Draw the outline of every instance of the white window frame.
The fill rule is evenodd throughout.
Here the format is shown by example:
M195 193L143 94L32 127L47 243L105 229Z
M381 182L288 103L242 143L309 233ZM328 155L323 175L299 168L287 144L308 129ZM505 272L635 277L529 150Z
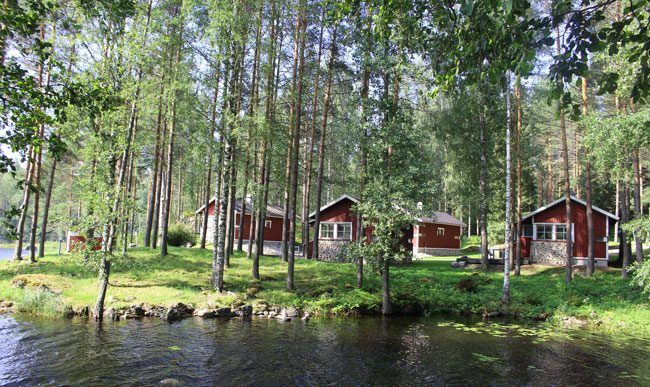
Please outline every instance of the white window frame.
M445 234L445 228L443 227L437 227L437 235L439 235L444 236Z
M341 240L352 241L353 235L353 231L352 222L321 222L320 225L319 235L319 239L324 240ZM349 225L350 229L350 238L338 238L338 225ZM324 237L323 230L323 225L334 225L333 233L333 237Z
M265 220L265 228L269 228L270 229L272 225L272 221L270 220Z
M546 223L539 222L541 223L533 223L533 236L532 240L547 241L567 241L565 239L557 240L557 225L565 225L565 223L552 223L544 222ZM548 226L552 226L552 239L537 239L537 229L538 225ZM575 227L574 229L575 224L571 222L571 238L572 242L575 242Z
M336 230L335 237L337 239L352 240L352 223L350 222L345 222L343 223L337 223L335 227ZM338 235L340 231L345 232L345 227L342 226L349 226L349 238L342 238Z

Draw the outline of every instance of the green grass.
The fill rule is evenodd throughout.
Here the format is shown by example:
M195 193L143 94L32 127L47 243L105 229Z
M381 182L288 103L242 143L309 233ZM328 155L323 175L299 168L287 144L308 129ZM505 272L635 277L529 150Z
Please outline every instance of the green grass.
M251 262L240 252L231 257L231 266L225 270L226 294L217 294L210 285L211 263L211 250L170 248L170 255L163 258L155 251L142 247L129 250L130 258L139 262L141 269L112 269L106 307L124 308L134 303L165 305L180 301L200 307L229 306L242 303L253 304L265 302L271 305L292 306L318 313L378 312L381 305L381 288L379 275L366 273L363 289L356 289L356 268L349 264L321 262L298 258L295 265L295 291L286 291L286 266L276 257L262 257L260 263L261 281L251 281ZM522 276L511 278L511 302L507 310L512 314L527 319L546 317L556 321L565 316L573 316L590 321L592 326L600 329L650 335L650 313L648 297L629 285L629 280L621 278L620 270L611 268L599 269L593 278L576 277L569 285L564 283L564 268L536 265L522 267ZM500 303L503 275L500 271L479 272L472 268L452 269L448 261L425 259L416 261L411 265L391 267L391 283L392 299L397 310L424 313L446 312L471 313L504 309ZM98 292L97 275L67 259L47 254L38 264L0 262L0 300L19 301L25 297L25 290L12 286L12 282L19 281L31 289L43 284L58 293L66 305L76 307L94 304ZM39 313L35 307L25 308Z

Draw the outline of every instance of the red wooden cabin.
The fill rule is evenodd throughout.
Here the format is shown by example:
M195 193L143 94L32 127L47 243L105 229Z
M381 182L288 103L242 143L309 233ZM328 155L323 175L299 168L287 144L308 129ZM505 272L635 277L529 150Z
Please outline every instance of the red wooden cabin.
M271 255L276 255L280 253L282 237L282 229L283 205L268 204L267 206L264 236L264 254ZM209 203L208 210L208 221L207 240L212 241L214 230L215 198L212 198ZM244 230L243 232L244 246L247 246L250 233L251 220L252 212L251 203L247 203L244 221ZM240 232L239 227L243 201L241 200L235 200L235 233L234 237L237 241ZM199 217L199 224L201 224L205 211L204 205L195 212Z
M571 195L571 230L567 232L565 224L566 220L565 197L558 199L522 217L522 257L529 259L531 263L565 265L566 238L571 237L573 244L573 265L586 265L588 253L588 237L586 207L586 203ZM593 210L595 245L594 255L596 266L607 266L609 257L608 246L610 220L615 222L620 219L616 216L593 205Z
M443 212L435 211L428 217L418 218L416 225L404 231L404 239L402 243L407 249L413 251L413 256L446 255L460 254L460 245L461 227L467 226L452 216ZM357 216L352 207L357 204L358 200L348 195L344 195L321 207L321 221L319 237L319 260L337 260L346 246L357 238ZM366 242L370 243L372 231L370 227L366 231ZM315 218L315 211L309 217L310 224L313 228ZM309 242L310 256L313 251L313 241Z

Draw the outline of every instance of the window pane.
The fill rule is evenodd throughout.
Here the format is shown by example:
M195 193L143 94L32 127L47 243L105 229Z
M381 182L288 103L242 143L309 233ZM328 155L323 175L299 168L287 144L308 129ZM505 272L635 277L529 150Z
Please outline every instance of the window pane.
M533 230L532 225L524 225L522 229L522 236L525 237L532 237L533 233Z
M340 223L338 224L337 225L337 239L346 239L351 240L351 224L347 223Z
M552 240L552 225L537 225L537 239L540 240Z
M320 238L325 239L330 239L334 238L334 224L326 223L322 223L321 226L321 233Z
M566 225L556 225L556 240L567 240Z

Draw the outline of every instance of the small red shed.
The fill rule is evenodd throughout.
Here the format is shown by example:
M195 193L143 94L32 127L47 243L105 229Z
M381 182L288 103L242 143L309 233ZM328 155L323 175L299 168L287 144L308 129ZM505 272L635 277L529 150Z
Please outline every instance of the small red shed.
M271 255L276 255L281 252L282 230L283 206L274 204L267 205L264 235L264 254ZM247 246L250 233L252 211L251 203L247 203L244 221L243 241L243 245ZM208 240L212 240L214 229L215 198L212 198L209 203L208 210L208 231L207 229ZM235 200L235 228L234 237L237 241L240 232L239 227L243 201L241 200ZM199 224L201 224L205 211L204 205L195 212L199 215Z
M417 257L435 255L447 255L460 254L460 245L461 227L465 227L465 224L447 213L436 211L425 217L418 218L416 224L404 232L404 239L403 244L409 249L413 251L413 256ZM344 250L346 246L357 238L357 216L352 207L357 204L358 200L348 195L344 195L321 207L321 220L319 238L319 260L337 260ZM366 234L366 242L371 243L372 229L367 229ZM315 211L310 214L309 222L312 228L315 220ZM313 251L313 241L310 241L310 255Z
M566 238L570 237L573 244L573 265L586 265L588 252L588 237L586 207L587 203L571 195L571 230L567 233L566 222L565 197L560 198L522 217L522 257L529 258L531 263L563 265L567 263L565 259ZM594 255L596 266L607 266L609 257L608 246L610 219L615 222L619 220L618 217L596 206L592 206L593 210L595 245Z

